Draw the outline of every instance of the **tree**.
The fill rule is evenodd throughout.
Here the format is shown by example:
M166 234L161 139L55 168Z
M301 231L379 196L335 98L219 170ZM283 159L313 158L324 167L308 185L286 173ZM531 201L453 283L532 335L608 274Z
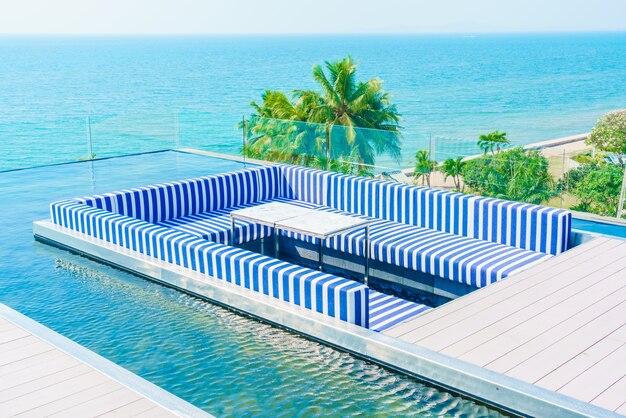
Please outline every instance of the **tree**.
M296 90L288 94L277 91L267 91L262 95L262 104L250 103L256 111L247 127L248 140L244 151L250 156L285 159L303 161L302 155L311 155L306 165L333 165L332 161L339 160L342 167L349 163L355 163L360 171L364 171L368 165L375 165L375 156L386 153L398 161L401 148L400 115L382 87L383 82L378 77L365 82L356 82L357 65L350 56L342 60L325 63L325 69L319 65L313 66L313 78L321 88L321 92L306 90ZM298 158L288 158L287 153L294 153Z
M578 198L579 203L571 209L607 216L616 216L617 209L623 176L623 168L619 165L603 163L599 164L595 163L581 165L569 173L571 193Z
M497 149L498 153L500 150L509 146L511 141L506 138L506 132L501 133L497 130L488 134L480 135L477 145L486 155L490 151L493 155Z
M586 142L600 150L610 152L621 154L626 154L626 109L607 113L600 118L592 130Z
M416 162L413 174L417 182L421 177L423 186L425 184L430 187L430 177L431 173L435 170L436 165L436 161L432 160L429 151L423 150L418 150L415 155Z
M441 166L440 170L444 175L444 180L446 180L450 177L452 177L455 186L455 190L462 192L463 185L461 180L465 163L462 156L459 156L455 158L449 158L444 161Z
M463 179L466 185L471 191L480 195L530 203L539 204L556 195L555 184L548 171L549 161L537 151L527 151L519 147L493 155L488 155L468 161L463 169Z

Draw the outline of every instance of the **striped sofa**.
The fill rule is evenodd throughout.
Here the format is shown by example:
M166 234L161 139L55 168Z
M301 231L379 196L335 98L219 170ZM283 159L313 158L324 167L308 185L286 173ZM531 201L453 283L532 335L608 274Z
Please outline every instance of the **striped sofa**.
M120 214L121 207L109 206L105 209L91 206L74 200L51 203L51 219L55 224L122 247L250 290L297 306L353 324L365 327L369 327L369 288L357 282L281 261L248 251L205 240L193 235L145 221L140 218L157 216L145 199L144 191L156 189L142 189L135 196L134 207L121 205L137 217ZM189 207L173 205L170 215L189 211ZM110 203L114 200L102 199Z
M568 248L572 214L564 210L375 180L288 165L271 165L212 176L167 183L76 199L74 203L103 210L217 243L226 244L230 238L230 211L276 200L318 209L370 219L370 256L378 261L478 287L482 287L502 279L562 252ZM358 256L364 255L364 231L357 230L327 240L326 246ZM272 232L269 228L237 220L234 239L237 244L269 236ZM316 242L313 238L282 232L293 238Z

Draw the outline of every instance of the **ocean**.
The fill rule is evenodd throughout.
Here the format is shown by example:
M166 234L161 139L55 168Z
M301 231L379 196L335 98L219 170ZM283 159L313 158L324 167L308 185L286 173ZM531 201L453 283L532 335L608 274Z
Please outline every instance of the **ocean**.
M0 170L75 160L94 152L99 157L179 146L196 147L223 153L239 153L242 135L235 125L251 112L250 101L259 100L264 89L315 89L310 70L314 64L351 55L359 62L358 80L380 77L404 119L403 165L409 164L416 150L427 146L433 138L440 158L474 151L478 135L495 130L506 131L514 144L523 144L590 131L598 117L610 110L626 107L626 33L594 34L386 36L324 36L82 37L0 36Z

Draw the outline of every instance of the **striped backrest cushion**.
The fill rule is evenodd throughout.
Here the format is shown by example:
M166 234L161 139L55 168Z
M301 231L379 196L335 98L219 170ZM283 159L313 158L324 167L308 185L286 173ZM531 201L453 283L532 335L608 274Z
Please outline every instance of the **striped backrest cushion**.
M258 200L261 201L270 200L281 196L281 187L283 179L280 168L277 164L250 169L256 171L257 175L258 189Z
M282 176L281 195L285 198L299 200L319 205L327 205L328 185L329 179L339 175L338 174L325 171L302 167L283 164L279 165Z
M411 224L441 231L553 255L556 255L568 249L571 230L571 213L565 210L544 206L445 191L436 189L415 187L411 192L411 199L417 209L410 220Z
M561 209L484 197L352 176L329 173L323 171L290 166L282 166L283 174L288 177L288 188L294 191L286 197L310 201L337 209L395 222L399 222L539 252L555 255L568 249L571 230L571 213ZM326 193L325 199L320 193Z
M327 205L336 209L395 222L411 224L415 210L414 203L409 197L413 187L403 184L381 181L348 175L337 175L329 177Z
M53 223L111 243L233 284L352 324L368 327L369 318L369 288L357 282L295 265L241 249L210 242L186 233L82 204L75 201L64 201L51 204L51 216Z
M267 200L280 195L280 184L281 178L278 167L273 166L267 166L204 177L183 180L136 188L75 199L78 202L97 208L154 223L199 213L243 205L261 200Z

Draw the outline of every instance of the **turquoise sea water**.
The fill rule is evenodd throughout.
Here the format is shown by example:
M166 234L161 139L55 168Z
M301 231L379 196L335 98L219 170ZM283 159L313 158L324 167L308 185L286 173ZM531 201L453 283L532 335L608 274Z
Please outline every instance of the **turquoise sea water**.
M359 75L362 80L379 75L405 119L404 163L408 163L417 148L424 147L433 136L441 159L454 151L471 152L478 134L497 129L507 131L514 142L521 144L589 131L598 117L606 111L626 107L626 34L610 34L397 36L197 37L0 37L0 170L75 159L87 156L86 116L90 115L93 150L98 156L173 146L177 137L181 146L193 146L220 152L237 153L242 139L234 125L250 112L249 101L258 100L263 89L315 88L311 78L311 65L350 54L360 62Z
M152 154L0 173L0 249L0 302L4 303L217 416L311 417L316 416L457 416L500 416L496 411L296 335L231 312L212 304L65 251L33 241L32 220L48 218L49 201L242 168L240 164L230 161L173 152Z

